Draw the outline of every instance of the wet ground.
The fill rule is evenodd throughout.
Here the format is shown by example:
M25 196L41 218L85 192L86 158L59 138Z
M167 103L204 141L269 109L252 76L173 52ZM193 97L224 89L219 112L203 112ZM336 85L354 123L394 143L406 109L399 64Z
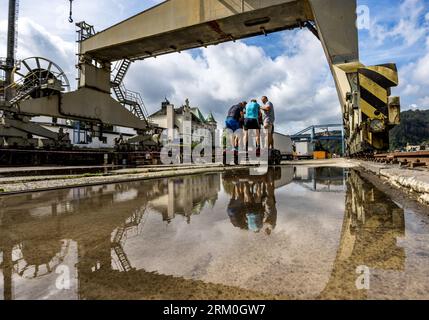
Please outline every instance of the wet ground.
M252 176L243 171L165 179L0 197L0 298L9 299L374 299L429 299L429 216L426 208L405 206L397 199L391 199L352 169L285 166L271 169L267 174Z

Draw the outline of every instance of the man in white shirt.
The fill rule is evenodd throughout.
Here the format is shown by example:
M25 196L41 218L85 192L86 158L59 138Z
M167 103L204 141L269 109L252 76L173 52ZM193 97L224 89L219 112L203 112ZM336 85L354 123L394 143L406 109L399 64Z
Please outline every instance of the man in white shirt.
M274 149L274 137L273 139L274 133L275 113L273 104L272 104L266 96L263 96L261 100L262 100L263 105L261 108L263 115L263 124L265 132L265 146L269 149Z

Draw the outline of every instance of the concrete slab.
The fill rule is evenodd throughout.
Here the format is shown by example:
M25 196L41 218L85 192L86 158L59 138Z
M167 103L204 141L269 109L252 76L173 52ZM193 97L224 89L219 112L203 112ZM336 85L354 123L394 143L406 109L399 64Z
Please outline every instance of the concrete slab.
M389 183L394 186L405 189L410 192L416 193L419 201L426 204L429 204L429 171L425 170L402 168L397 165L390 165L380 164L363 161L355 161L360 164L358 165L366 170L379 176L384 179Z

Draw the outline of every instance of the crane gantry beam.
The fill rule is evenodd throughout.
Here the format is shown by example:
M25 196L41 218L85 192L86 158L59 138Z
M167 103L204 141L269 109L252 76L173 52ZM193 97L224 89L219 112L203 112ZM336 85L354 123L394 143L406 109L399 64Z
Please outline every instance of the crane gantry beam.
M103 31L82 42L80 53L104 61L114 61L126 58L133 59L143 59L160 55L249 37L289 29L304 27L306 22L314 21L321 30L323 42L333 63L343 63L353 61L358 61L358 38L355 24L356 18L356 2L339 0L208 0L168 0Z

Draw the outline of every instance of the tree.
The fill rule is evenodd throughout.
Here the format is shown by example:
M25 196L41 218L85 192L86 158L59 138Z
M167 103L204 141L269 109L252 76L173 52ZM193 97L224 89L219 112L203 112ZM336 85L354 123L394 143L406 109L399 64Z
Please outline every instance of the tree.
M410 110L401 113L401 124L390 131L390 146L391 150L401 149L405 148L407 144L414 145L420 145L424 144L429 141L429 110Z

